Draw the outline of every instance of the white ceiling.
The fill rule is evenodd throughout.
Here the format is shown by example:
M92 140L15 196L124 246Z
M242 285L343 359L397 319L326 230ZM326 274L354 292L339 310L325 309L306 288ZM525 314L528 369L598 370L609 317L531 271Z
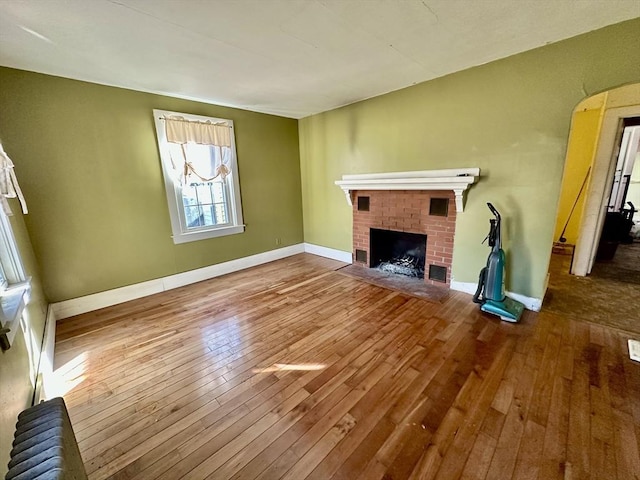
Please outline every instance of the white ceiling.
M299 118L365 99L636 17L640 17L640 0L0 0L0 65L76 79L219 104L295 118Z

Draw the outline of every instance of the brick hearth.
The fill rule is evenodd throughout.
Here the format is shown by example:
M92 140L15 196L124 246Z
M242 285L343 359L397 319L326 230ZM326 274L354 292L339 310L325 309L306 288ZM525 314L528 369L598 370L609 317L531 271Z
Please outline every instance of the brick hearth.
M353 262L370 267L370 228L374 228L421 234L427 235L425 275L425 282L435 285L443 285L443 282L428 279L429 266L434 265L446 268L446 285L450 284L456 213L455 197L453 192L415 190L371 190L354 191L353 214ZM431 198L448 199L448 216L429 215ZM369 211L358 210L358 197L369 197ZM367 263L356 262L355 249L367 251Z

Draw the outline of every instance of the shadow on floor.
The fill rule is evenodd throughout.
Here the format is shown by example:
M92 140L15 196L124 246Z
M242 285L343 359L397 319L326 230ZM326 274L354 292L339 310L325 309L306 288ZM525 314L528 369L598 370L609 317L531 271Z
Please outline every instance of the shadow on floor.
M572 318L600 324L640 334L640 243L629 245L620 245L613 260L609 262L599 262L594 266L592 274L586 277L580 277L569 274L571 255L553 254L550 265L550 279L543 306L545 311L566 315Z

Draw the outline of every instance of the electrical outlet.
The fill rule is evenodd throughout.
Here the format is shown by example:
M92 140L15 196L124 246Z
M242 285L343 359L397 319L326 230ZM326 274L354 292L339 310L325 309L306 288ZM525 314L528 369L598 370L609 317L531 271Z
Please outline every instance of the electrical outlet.
M281 239L280 237L276 237L275 242L276 245L281 245Z
M640 341L629 339L628 342L629 355L631 359L635 361L640 362Z

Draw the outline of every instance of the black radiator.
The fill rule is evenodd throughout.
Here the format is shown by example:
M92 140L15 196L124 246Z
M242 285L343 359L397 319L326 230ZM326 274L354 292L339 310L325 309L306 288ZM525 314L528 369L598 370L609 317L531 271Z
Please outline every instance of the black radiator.
M87 476L63 398L55 398L30 408L19 414L14 435L13 448L10 454L11 459L8 465L9 470L4 480L86 480Z

